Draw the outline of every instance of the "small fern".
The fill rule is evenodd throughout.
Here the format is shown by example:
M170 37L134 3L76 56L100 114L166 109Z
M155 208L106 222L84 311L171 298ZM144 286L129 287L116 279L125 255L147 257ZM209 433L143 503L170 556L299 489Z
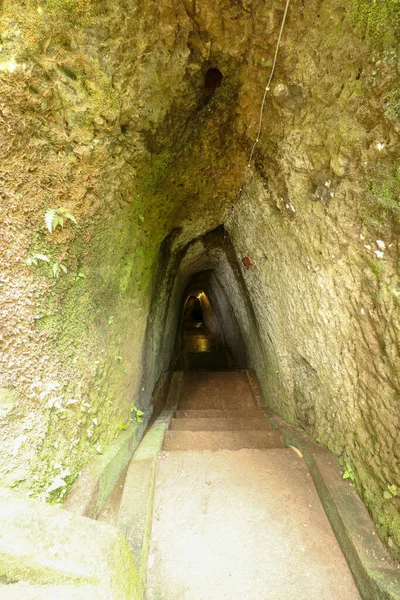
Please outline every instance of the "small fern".
M61 273L61 272L66 273L67 273L67 268L63 264L56 261L52 263L52 270L54 278L58 278Z
M40 261L48 264L51 268L52 273L54 278L58 278L61 273L67 273L67 269L65 265L60 262L56 261L51 261L46 255L42 254L35 254L26 260L26 266L38 266Z
M57 209L51 208L46 210L44 218L47 229L52 233L56 230L57 227L64 228L64 219L69 220L75 224L77 224L76 218L66 209L61 207Z
M37 266L39 261L50 263L50 259L45 255L41 254L36 254L27 258L26 262L27 266Z

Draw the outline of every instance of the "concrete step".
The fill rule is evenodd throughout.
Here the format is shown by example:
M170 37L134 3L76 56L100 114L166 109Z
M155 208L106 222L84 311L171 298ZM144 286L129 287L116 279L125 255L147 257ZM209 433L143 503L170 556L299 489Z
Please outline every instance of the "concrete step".
M361 600L351 574L320 502L305 462L290 449L268 450L243 450L232 452L172 452L159 458L150 550L151 561L148 570L146 600L311 600ZM398 598L393 583L391 587L386 597ZM368 592L364 599L376 599L380 593Z
M228 450L253 449L285 448L282 437L279 431L265 431L261 430L241 431L196 431L198 432L169 430L166 433L164 440L163 450L170 451L182 451L191 450L195 451L210 450L214 451L224 449Z
M250 418L245 417L215 418L180 418L171 420L170 430L191 431L222 431L271 430L270 421L260 414L256 417Z
M189 409L185 410L179 410L175 411L175 418L179 419L182 418L249 418L254 418L258 417L263 416L264 412L257 409L239 410L226 410L206 409L200 410ZM267 413L268 415L271 413Z
M179 410L188 410L198 409L207 410L211 409L222 410L240 410L255 409L256 406L249 382L245 371L191 371L184 374L179 405Z

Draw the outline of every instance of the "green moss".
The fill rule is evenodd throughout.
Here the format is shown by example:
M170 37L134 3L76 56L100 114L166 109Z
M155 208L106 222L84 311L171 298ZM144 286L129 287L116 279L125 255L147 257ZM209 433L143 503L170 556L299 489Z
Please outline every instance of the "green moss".
M120 106L118 93L113 86L111 78L106 75L101 67L99 61L95 60L90 62L85 62L84 67L84 75L78 78L83 94L81 94L83 98L87 98L89 101L87 114L83 114L83 124L93 121L101 116L110 121L115 121L119 115Z
M40 10L45 10L52 15L56 17L69 18L67 19L81 18L86 16L90 13L91 9L92 0L36 0L35 3L40 13Z
M377 520L378 526L381 530L381 532L385 538L389 535L400 545L400 517L385 513L380 513L382 514L378 514Z
M400 230L400 166L385 166L383 172L383 177L379 179L375 178L370 181L370 188L363 204L363 215L366 225L379 231L383 231L392 229L396 231Z
M399 85L393 89L390 94L385 111L385 116L389 119L398 119L400 116L400 85Z
M162 181L167 176L172 159L172 157L169 151L162 151L160 154L153 156L143 175L142 184L144 192L148 193L153 191L158 188Z
M379 281L380 281L386 269L386 267L385 263L378 259L370 258L368 258L367 261L369 266L371 270Z
M400 40L400 4L398 0L353 0L352 11L352 16L353 22L361 27L365 32L367 39L379 45L388 47L393 45Z

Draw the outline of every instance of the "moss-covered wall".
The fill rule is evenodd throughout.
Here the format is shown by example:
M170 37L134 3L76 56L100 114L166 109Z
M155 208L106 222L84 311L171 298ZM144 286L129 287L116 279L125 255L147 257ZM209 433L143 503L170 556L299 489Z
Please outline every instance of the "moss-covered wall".
M399 61L395 3L333 0L291 4L273 83L265 107L262 136L249 171L246 166L257 129L261 99L271 66L285 4L256 0L197 2L190 1L4 0L1 11L0 81L2 266L0 419L1 423L0 483L55 501L61 500L88 458L101 451L135 413L132 405L149 412L153 385L170 363L183 291L191 275L210 268L228 296L248 350L251 366L256 368L270 404L287 419L298 423L352 467L356 486L394 552L399 549L399 496L388 492L400 484L398 468L399 363L399 278L398 259L399 205ZM43 219L47 208L65 208L76 218L50 234ZM233 245L221 248L197 239L225 222ZM205 74L210 67L221 69L224 79L212 98L204 94ZM25 262L39 253L49 259L29 267ZM250 268L242 264L244 255L253 259Z

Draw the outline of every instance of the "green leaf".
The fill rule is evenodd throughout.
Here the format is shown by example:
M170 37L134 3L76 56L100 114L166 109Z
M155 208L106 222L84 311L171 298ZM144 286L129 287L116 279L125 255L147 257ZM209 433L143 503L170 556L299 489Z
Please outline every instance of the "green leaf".
M65 217L71 221L75 224L77 224L77 221L75 217L70 213L65 213Z
M118 424L118 430L126 430L126 424L122 422Z
M50 208L46 210L45 215L45 223L51 234L53 230L53 222L56 215L56 210L54 209Z
M384 491L383 494L384 499L388 500L392 498L392 494L388 491Z
M50 263L50 259L45 255L41 254L35 254L33 257L33 259L39 260L45 262Z
M59 214L63 214L64 216L75 224L77 224L76 218L66 209L64 208L60 208L56 210Z
M141 214L139 214L139 218L142 223L143 223L145 219L143 215Z
M143 416L144 414L145 413L140 410L136 410L136 415L139 416Z
M122 361L123 359L123 357L121 356L117 356L116 359L118 361Z
M54 218L52 226L53 232L59 225L62 229L63 227L64 222L62 217L56 214Z
M396 485L392 484L393 485L388 485L388 489L391 495L393 496L397 496L397 494L398 490Z
M349 479L351 476L351 472L350 474L347 470L343 475L343 479Z
M52 270L54 278L58 278L59 276L60 271L60 267L59 263L55 262L52 266Z

